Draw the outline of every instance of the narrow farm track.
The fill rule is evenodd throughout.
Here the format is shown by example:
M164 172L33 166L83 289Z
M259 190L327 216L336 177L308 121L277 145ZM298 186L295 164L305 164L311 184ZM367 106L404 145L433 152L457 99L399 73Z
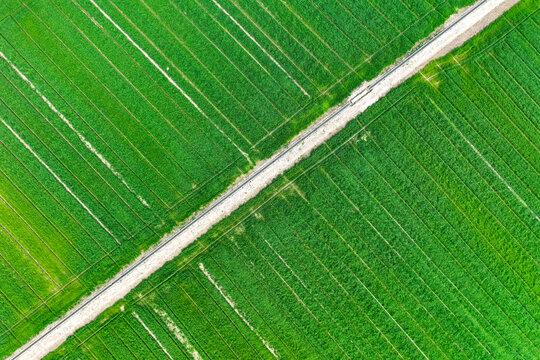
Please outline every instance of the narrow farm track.
M173 234L148 251L71 310L61 319L51 324L38 335L16 351L9 359L34 359L43 357L55 349L77 330L94 319L106 309L122 298L164 264L179 254L182 250L239 207L255 196L274 179L291 167L343 128L346 124L379 100L391 90L415 74L431 61L444 55L461 44L489 24L520 0L482 0L467 8L446 22L444 26L418 49L407 56L381 75L356 90L343 105L333 109L311 126L292 140L289 145L258 165L249 173L238 181L222 196L214 201Z

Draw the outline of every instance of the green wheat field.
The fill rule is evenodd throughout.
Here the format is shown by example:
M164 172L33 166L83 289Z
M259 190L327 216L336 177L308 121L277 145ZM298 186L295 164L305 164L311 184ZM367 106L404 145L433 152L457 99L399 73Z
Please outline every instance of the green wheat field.
M323 145L138 286L128 296L70 337L48 359L424 359L540 359L539 245L540 231L540 16L537 2L523 0L470 41L434 62L384 97ZM262 159L266 159L331 107L339 104L364 81L372 79L461 8L474 2L469 0L3 0L0 7L0 356L5 358L214 198Z

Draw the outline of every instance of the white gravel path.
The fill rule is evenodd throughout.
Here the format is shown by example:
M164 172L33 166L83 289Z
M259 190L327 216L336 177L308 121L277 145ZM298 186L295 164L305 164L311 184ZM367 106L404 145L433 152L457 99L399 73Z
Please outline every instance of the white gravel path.
M348 102L328 115L324 116L302 133L293 139L288 146L267 160L260 163L248 174L236 182L224 195L213 202L174 234L162 240L160 244L148 251L88 297L84 299L61 319L50 325L38 335L16 351L10 359L40 359L58 347L75 331L93 320L106 309L125 296L142 281L179 254L182 250L239 207L255 196L274 179L299 161L339 131L348 123L394 88L415 74L431 61L444 55L460 45L494 20L520 0L486 0L478 2L447 21L439 35L390 70L367 84L371 90L359 99L356 95L362 92L366 85L353 92L354 103Z

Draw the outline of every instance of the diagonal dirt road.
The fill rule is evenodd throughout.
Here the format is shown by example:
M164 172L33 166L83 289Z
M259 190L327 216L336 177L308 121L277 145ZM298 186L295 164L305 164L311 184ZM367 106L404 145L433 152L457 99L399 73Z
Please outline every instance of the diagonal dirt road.
M222 196L211 203L191 220L171 236L165 238L156 246L143 254L131 264L89 296L81 301L63 317L53 323L11 355L9 359L40 359L55 349L77 330L94 319L106 309L125 296L143 280L148 277L164 264L178 255L182 250L239 207L255 196L273 180L339 131L348 123L376 102L394 88L415 74L431 61L446 54L474 35L520 0L482 0L461 11L446 22L443 27L418 49L399 61L378 77L354 91L345 103L320 119L292 140L286 147L258 165L244 177L240 179Z

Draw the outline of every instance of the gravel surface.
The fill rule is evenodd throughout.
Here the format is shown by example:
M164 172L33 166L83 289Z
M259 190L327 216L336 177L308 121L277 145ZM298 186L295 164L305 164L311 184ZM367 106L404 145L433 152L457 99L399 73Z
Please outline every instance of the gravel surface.
M157 245L146 252L88 297L82 300L62 318L53 323L15 352L9 359L40 359L58 347L75 331L93 320L106 309L129 293L132 289L166 263L178 255L182 250L239 207L255 196L273 180L339 131L348 123L394 88L415 74L431 61L446 54L473 36L520 0L484 0L476 3L453 16L438 30L438 34L409 56L405 57L378 77L354 91L348 101L342 106L334 109L292 140L289 145L267 160L260 163L245 176L241 178L222 196L214 201L172 235L166 237ZM369 91L362 92L369 86Z

